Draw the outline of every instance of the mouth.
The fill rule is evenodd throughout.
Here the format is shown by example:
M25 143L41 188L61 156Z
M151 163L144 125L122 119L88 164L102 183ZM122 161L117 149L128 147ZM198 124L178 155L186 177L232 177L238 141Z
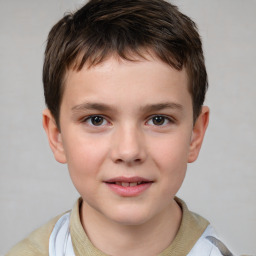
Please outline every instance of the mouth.
M129 178L125 177L117 177L104 181L104 182L112 191L121 196L126 197L132 197L137 196L141 194L148 189L149 189L154 182L153 180L149 180L141 177L133 177Z
M135 177L117 177L110 179L106 180L105 182L109 184L114 184L125 187L132 187L147 183L153 183L153 181L142 177L137 176Z
M151 181L145 182L147 181L133 182L122 182L116 181L118 182L105 182L108 184L113 184L118 185L124 187L133 187L141 185L141 184L152 183Z

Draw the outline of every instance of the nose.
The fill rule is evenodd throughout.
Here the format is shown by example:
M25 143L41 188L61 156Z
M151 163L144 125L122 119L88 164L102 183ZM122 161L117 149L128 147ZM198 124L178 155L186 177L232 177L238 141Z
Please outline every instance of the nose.
M126 127L121 128L113 134L112 141L111 156L112 160L116 163L124 163L129 165L133 165L140 164L144 162L146 158L146 146L143 134L142 133L138 128L126 126Z

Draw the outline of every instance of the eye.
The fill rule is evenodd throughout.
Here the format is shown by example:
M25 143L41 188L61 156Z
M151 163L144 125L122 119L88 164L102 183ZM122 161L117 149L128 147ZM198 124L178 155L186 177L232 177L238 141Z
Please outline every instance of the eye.
M147 123L148 125L161 126L167 125L169 123L173 121L169 118L161 115L156 115L152 117L152 119L151 117Z
M105 125L107 124L107 120L103 117L98 115L93 115L95 116L91 116L85 119L84 122L85 122L92 126L100 126Z

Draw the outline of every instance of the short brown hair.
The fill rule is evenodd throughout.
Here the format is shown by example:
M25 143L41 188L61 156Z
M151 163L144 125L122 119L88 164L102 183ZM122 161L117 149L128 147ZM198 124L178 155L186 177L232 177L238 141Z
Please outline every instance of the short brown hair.
M72 68L77 71L81 69L85 63L91 66L96 65L104 60L111 55L116 54L122 58L128 60L134 60L134 54L143 57L144 51L152 53L161 60L177 70L181 70L185 66L189 77L189 91L192 97L193 107L193 116L194 122L200 113L208 85L201 40L195 24L190 18L179 12L177 7L163 0L91 0L79 10L72 14L68 14L61 19L51 30L48 36L48 40L45 52L45 57L43 71L43 76L44 92L46 104L53 115L58 126L59 126L59 115L61 102L64 90L64 79L65 73L68 69Z

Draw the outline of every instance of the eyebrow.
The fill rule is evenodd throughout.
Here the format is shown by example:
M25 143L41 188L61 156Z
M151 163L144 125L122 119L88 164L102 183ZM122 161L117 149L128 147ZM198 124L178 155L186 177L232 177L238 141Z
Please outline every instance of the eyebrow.
M159 111L165 109L172 109L181 111L183 110L183 106L181 104L170 102L165 102L167 103L150 104L142 107L141 110L144 112L150 112Z
M112 107L108 105L101 103L91 103L87 102L89 103L84 103L77 105L73 107L72 108L71 110L75 112L77 111L84 110L93 110L104 111L108 111L112 109Z
M180 104L171 102L167 102L165 103L149 104L141 107L140 110L142 112L150 112L159 111L165 109L172 109L181 111L183 110L183 106ZM86 102L72 107L72 111L76 112L78 111L91 110L106 111L110 111L114 109L112 106L102 103L98 103L94 102L90 103L91 102Z

